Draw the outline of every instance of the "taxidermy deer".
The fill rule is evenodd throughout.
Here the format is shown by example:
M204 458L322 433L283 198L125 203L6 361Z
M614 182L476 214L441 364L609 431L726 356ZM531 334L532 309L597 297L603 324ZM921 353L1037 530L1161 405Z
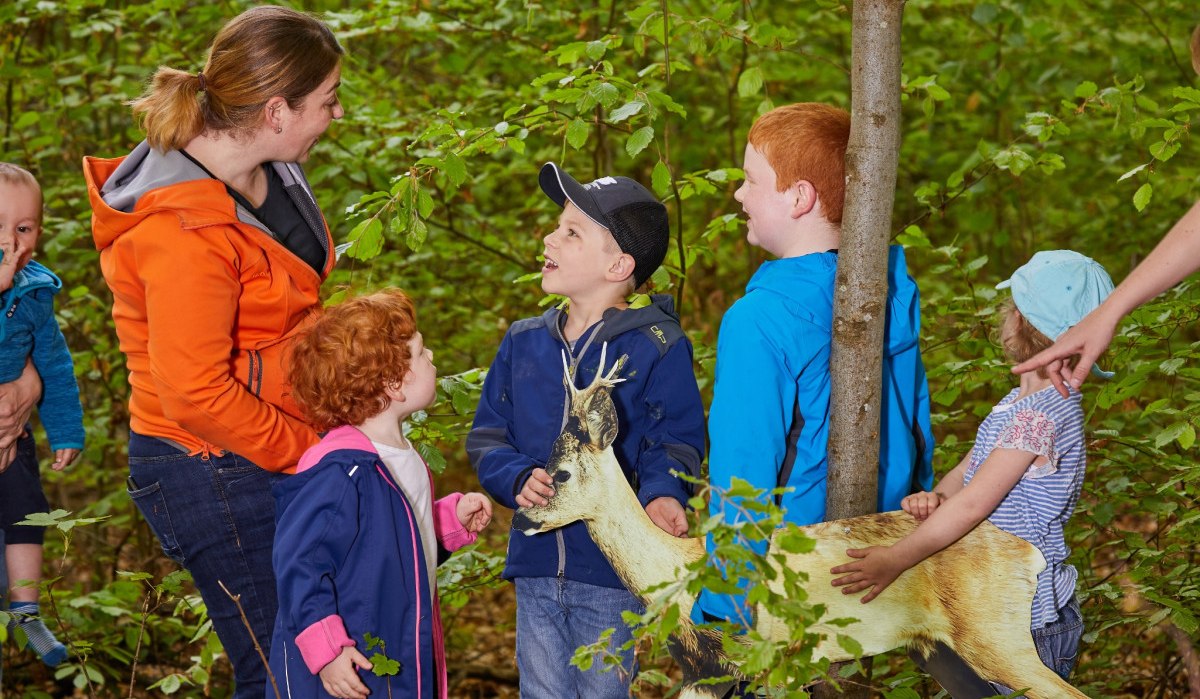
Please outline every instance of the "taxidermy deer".
M860 642L865 656L907 646L927 651L938 640L953 650L982 677L1019 689L1029 688L1027 696L1037 698L1086 697L1041 663L1030 634L1032 600L1044 559L1036 547L985 522L951 546L906 571L870 604L861 604L859 595L846 595L830 584L832 567L847 561L846 549L892 544L916 528L917 521L899 510L802 527L802 531L817 542L814 552L788 556L789 567L809 573L805 588L812 603L827 605L826 619L855 618L861 621L836 629L819 624L810 629L827 637L815 648L814 657L838 661L853 659L836 643L836 633L842 632ZM688 565L706 556L703 538L675 538L657 527L641 507L610 448L617 434L617 416L610 394L625 357L604 374L604 350L595 380L585 389L575 389L568 372L570 395L569 419L553 447L546 469L554 479L556 492L547 505L517 510L512 526L528 535L583 520L590 534L629 590L649 605L654 595L648 591L679 580ZM722 697L731 685L697 685L697 680L725 675L740 676L724 655L718 632L691 624L689 617L695 599L678 585L665 601L679 604L680 622L671 652L683 670L682 699ZM781 621L759 613L755 628L767 639L787 637Z

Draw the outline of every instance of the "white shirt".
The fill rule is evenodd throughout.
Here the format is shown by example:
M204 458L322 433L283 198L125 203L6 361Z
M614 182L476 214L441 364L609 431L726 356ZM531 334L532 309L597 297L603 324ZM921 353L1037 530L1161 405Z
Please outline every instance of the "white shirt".
M430 478L425 464L414 448L400 448L372 441L383 462L411 505L420 535L429 578L429 588L432 597L436 589L437 541L433 518L433 505Z

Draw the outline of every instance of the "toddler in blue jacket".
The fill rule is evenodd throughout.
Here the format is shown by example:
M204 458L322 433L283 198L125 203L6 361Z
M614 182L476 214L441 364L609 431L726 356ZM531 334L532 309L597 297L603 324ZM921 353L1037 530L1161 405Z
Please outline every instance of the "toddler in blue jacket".
M401 291L390 290L347 301L326 310L295 342L289 378L296 400L316 429L329 432L302 456L294 474L274 486L277 523L273 554L279 601L269 664L283 696L364 699L367 695L443 699L448 695L435 567L444 555L474 541L492 517L491 503L482 493L454 494L435 500L431 471L405 435L402 421L435 401L437 369L417 327L413 303ZM358 672L372 667L365 645L367 634L382 640L387 657L399 662L397 675L379 675Z
M55 319L53 298L63 284L50 270L31 259L42 231L42 194L38 182L29 171L8 163L0 163L0 231L15 233L17 258L11 287L0 294L0 384L18 380L30 360L41 379L44 393L37 409L54 455L53 470L61 471L77 459L84 445L82 410L70 352ZM32 513L50 511L40 480L40 473L33 436L27 427L25 436L8 448L14 451L0 458L0 525L3 529L8 578L11 586L9 600L9 629L18 627L26 634L27 644L50 666L58 665L68 656L65 648L44 624L39 615L38 597L43 553L44 528L16 524Z
M666 254L670 237L666 209L645 187L626 177L602 177L584 185L550 162L540 171L539 184L547 196L563 209L556 228L544 238L543 291L567 297L566 305L514 323L505 335L486 378L466 450L486 492L508 508L544 506L554 494L553 482L543 467L565 422L569 381L582 388L593 381L604 345L610 358L627 356L621 382L612 391L619 423L613 450L648 515L662 529L678 537L688 534L684 508L690 488L671 471L697 476L706 442L703 409L693 370L691 344L680 327L669 296L654 296L650 305L634 309L625 299L654 273ZM632 635L621 614L642 606L625 588L580 521L562 528L529 536L511 534L504 577L515 581L517 602L517 658L522 699L577 697L600 699L628 696L637 665L633 653L619 649ZM608 672L572 668L570 661L577 647L594 643L606 629L614 629L607 650L622 659L620 670ZM564 379L564 355L569 368Z

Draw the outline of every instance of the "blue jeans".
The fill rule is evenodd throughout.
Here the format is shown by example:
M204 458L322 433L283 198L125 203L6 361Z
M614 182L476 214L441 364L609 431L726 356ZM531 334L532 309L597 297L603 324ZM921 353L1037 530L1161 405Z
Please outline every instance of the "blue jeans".
M1075 664L1083 630L1083 624L1078 600L1073 598L1069 604L1059 611L1059 620L1031 633L1039 656L1045 665L1065 680L1069 680ZM1015 691L997 683L983 680L946 646L938 642L933 653L926 659L914 651L909 654L919 666L932 676L956 699L976 699L1009 694Z
M622 611L644 612L642 604L627 590L602 587L560 577L515 579L517 604L517 656L521 699L614 699L630 697L630 685L639 668L633 650L619 651L620 647L632 638L631 630L622 619ZM622 658L620 667L606 671L602 658L598 656L589 671L583 672L569 663L577 647L597 642L603 630L614 628L607 651Z
M230 452L222 456L190 456L162 440L131 433L129 445L130 477L129 494L160 542L164 553L189 571L234 669L236 685L234 697L261 699L266 692L267 671L235 603L221 587L220 582L239 600L264 656L269 657L271 636L277 610L276 584L271 560L275 527L275 508L270 486L277 476Z

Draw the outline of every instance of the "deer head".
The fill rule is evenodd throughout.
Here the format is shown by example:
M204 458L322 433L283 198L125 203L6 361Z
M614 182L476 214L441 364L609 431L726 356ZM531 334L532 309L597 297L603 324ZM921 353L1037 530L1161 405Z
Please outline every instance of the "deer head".
M628 356L622 355L605 374L606 344L602 346L600 362L594 379L586 388L576 389L564 352L563 357L564 379L569 401L567 420L560 435L555 441L545 468L554 481L555 494L545 506L519 509L513 520L513 527L530 536L542 529L554 529L580 519L589 519L589 509L602 503L585 492L593 489L586 483L597 479L613 477L612 466L619 479L625 481L611 448L618 432L617 412L611 398L612 387L625 380L617 377Z

